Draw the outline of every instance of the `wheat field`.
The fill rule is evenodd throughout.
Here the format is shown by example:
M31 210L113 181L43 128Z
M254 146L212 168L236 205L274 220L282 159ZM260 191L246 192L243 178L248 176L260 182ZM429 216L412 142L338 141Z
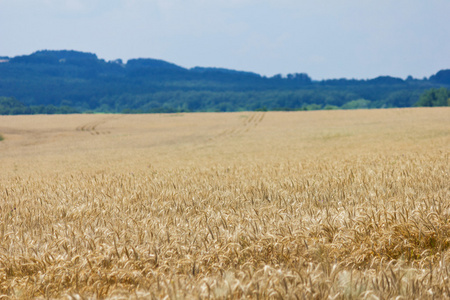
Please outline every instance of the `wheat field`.
M408 109L297 112L258 112L128 115L0 116L0 165L0 299L244 299L442 299L450 296L450 108L412 108Z

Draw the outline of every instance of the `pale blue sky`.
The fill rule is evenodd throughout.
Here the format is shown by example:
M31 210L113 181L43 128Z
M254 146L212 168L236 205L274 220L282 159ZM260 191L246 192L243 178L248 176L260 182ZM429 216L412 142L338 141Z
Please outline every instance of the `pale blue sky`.
M29 54L37 50L48 49L54 50L67 49L96 53L99 58L110 60L120 58L124 60L141 57L162 59L186 67L221 67L254 72L268 76L306 71L313 79L334 78L372 78L382 75L389 75L404 78L409 75L419 78L430 76L440 70L450 68L450 0L219 0L0 0L0 55L12 56Z

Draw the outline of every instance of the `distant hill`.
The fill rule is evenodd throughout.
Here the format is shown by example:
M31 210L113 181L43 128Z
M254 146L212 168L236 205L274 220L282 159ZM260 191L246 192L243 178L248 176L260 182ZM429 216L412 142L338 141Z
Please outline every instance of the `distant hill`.
M27 55L14 57L0 56L0 95L5 103L19 103L23 106L15 110L16 114L24 111L45 113L98 112L142 112L146 113L167 112L202 111L277 110L293 110L355 108L412 107L425 91L432 88L450 87L450 70L442 70L428 78L419 80L410 77L406 80L388 76L382 76L367 80L344 79L314 80L304 73L289 74L284 77L280 75L266 77L255 73L218 68L197 67L189 69L162 60L146 58L131 59L125 63L121 60L107 61L98 58L95 54L69 50L54 51L44 50ZM6 109L0 113L13 111Z
M430 77L430 81L437 83L448 85L450 85L450 70L441 70L436 74Z

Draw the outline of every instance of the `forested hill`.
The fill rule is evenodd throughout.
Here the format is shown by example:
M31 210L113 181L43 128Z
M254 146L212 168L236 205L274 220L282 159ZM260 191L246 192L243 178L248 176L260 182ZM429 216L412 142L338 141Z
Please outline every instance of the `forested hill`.
M284 77L280 75L265 77L255 73L216 68L208 68L198 67L187 69L165 61L153 59L132 59L125 63L120 60L106 61L98 58L95 54L65 50L61 51L39 51L30 55L13 57L0 57L0 113L48 113L95 112L171 112L198 111L281 110L401 107L407 107L415 105L423 94L431 89L439 89L445 93L450 86L450 70L442 70L429 78L417 79L409 77L405 80L388 76L383 76L367 80L343 79L313 80L305 73L290 74Z

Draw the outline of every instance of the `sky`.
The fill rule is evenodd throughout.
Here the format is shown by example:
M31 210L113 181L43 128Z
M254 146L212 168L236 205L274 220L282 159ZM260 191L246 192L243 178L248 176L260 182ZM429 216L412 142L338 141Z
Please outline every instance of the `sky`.
M197 66L226 68L253 72L266 76L293 73L306 73L316 80L340 78L368 79L386 75L404 78L410 75L416 78L428 77L443 69L450 69L450 0L108 0L0 0L0 56L27 55L39 50L73 50L95 53L99 58L107 60L141 58L161 59L188 68Z

